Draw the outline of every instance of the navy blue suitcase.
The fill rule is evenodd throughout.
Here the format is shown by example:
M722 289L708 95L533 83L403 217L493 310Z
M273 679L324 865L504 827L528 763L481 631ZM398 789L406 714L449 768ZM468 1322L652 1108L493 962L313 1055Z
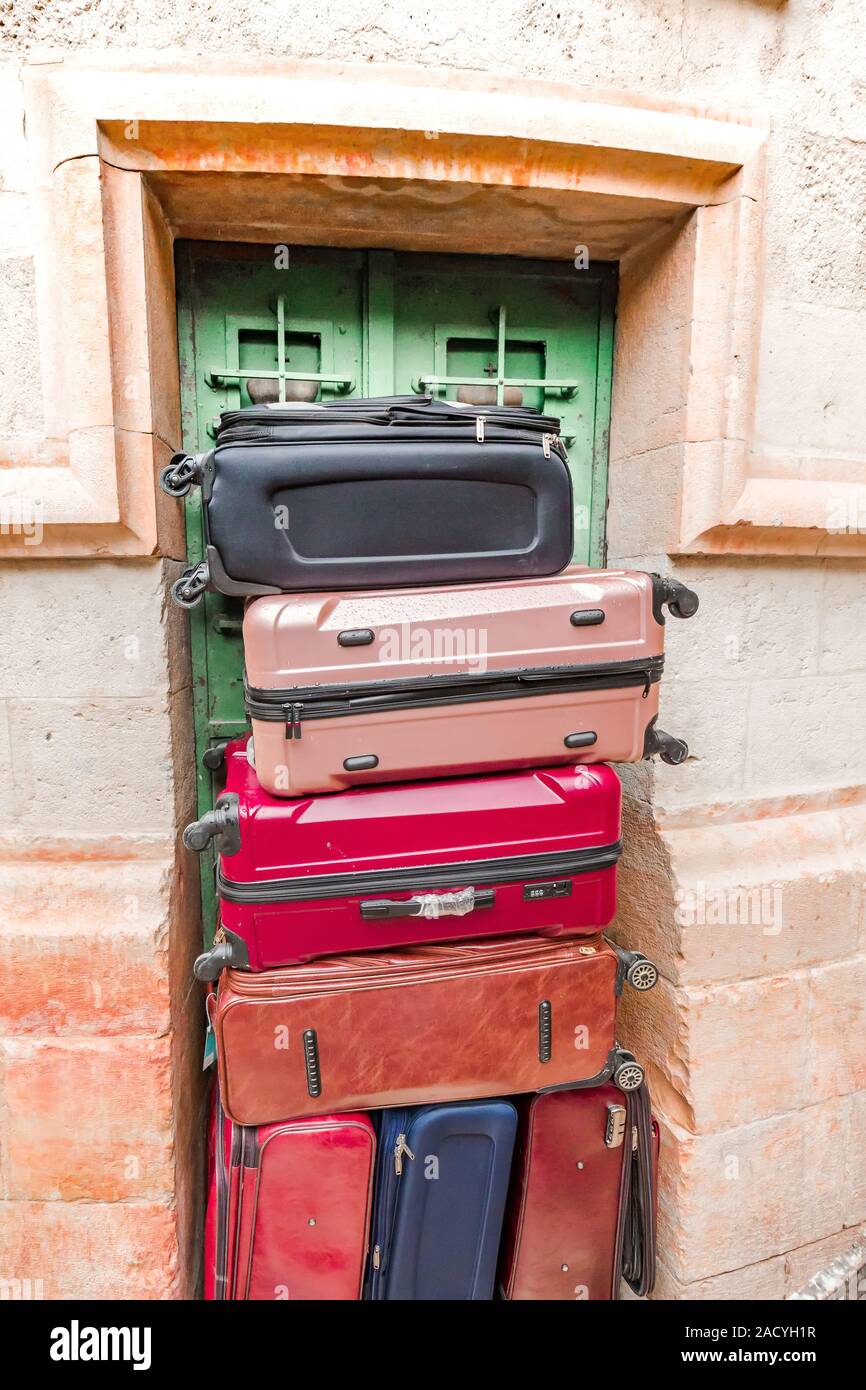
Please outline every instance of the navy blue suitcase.
M498 1252L517 1126L517 1112L509 1101L495 1100L423 1106L382 1112L379 1123L379 1154L375 1183L371 1257L365 1297L370 1300L492 1300L494 1291Z

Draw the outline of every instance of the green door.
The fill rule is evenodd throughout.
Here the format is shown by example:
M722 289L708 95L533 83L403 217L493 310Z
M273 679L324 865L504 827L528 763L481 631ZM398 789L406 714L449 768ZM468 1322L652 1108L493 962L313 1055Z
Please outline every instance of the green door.
M492 258L180 242L176 251L184 448L197 452L210 446L220 411L264 400L317 399L429 391L445 399L523 404L560 416L574 483L575 561L603 564L607 466L616 270L604 263L577 270L569 263ZM210 593L190 615L200 812L211 806L220 783L201 763L201 754L215 740L236 735L246 727L242 695L241 603ZM202 558L201 505L197 495L186 499L187 545L191 564ZM212 936L214 907L212 859L202 856L204 936Z

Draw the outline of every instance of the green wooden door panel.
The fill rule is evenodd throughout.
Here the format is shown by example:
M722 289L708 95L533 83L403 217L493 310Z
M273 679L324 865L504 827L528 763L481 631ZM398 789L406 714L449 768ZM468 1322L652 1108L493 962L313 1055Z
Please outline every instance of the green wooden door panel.
M297 248L275 255L272 248L180 242L177 248L178 319L184 447L195 452L209 447L220 412L253 404L253 396L277 399L386 395L428 389L445 399L510 399L506 392L519 391L521 403L560 416L574 483L576 561L603 563L607 460L616 273L611 265L578 270L567 263L458 256L424 256L390 252ZM201 753L214 741L246 729L242 691L241 602L210 593L190 615L199 807L204 812L219 791L219 778L201 766ZM203 559L200 501L196 494L185 502L189 563ZM202 898L206 940L212 934L215 906L212 857L202 855Z
M536 262L506 258L396 256L395 261L395 387L400 393L424 385L446 400L459 399L459 385L435 386L443 378L463 377L494 384L499 374L500 352L506 380L537 380L568 385L523 386L521 404L560 416L574 481L575 559L578 563L601 562L603 546L615 268L606 265L578 272L570 263Z

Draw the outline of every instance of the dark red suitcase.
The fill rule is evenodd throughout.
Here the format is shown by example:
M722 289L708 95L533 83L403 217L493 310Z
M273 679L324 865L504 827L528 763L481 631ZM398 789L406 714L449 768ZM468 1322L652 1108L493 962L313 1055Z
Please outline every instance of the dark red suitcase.
M323 956L461 939L535 933L550 936L594 935L615 913L615 866L620 853L620 782L607 764L354 788L340 793L289 800L265 793L248 761L243 740L226 748L227 782L216 809L185 830L186 845L202 850L212 836L219 854L218 875L221 927L216 947L196 962L197 977L215 980L223 966L261 971Z
M658 1127L651 1116L645 1083L627 1092L607 1084L584 1088L552 1089L518 1103L520 1122L511 1190L507 1207L500 1275L502 1294L511 1301L616 1300L622 1277L642 1296L651 1291L655 1268L655 1180L658 1150ZM618 1073L627 1085L630 1054L624 1054L626 1071ZM643 1071L634 1062L635 1077Z
M368 1114L350 1113L251 1127L236 1126L225 1116L215 1092L212 1110L209 1153L209 1188L205 1230L205 1298L215 1300L340 1301L360 1299L368 1247L376 1144L373 1126Z

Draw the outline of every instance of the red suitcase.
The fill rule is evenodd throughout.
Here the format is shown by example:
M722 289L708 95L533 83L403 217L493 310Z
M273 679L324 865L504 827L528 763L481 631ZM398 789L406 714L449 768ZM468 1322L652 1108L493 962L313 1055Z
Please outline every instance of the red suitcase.
M227 1114L239 1124L260 1125L275 1118L486 1098L531 1092L567 1083L604 1079L611 1073L617 991L622 979L622 960L601 936L573 941L526 937L409 947L396 952L333 957L256 974L230 969L221 974L217 993L207 1000L217 1051L221 1100Z
M553 936L595 933L612 919L615 911L615 866L620 850L620 785L616 773L606 765L517 772L433 782L360 787L339 794L287 801L263 791L239 740L226 749L227 783L215 809L185 831L186 844L200 850L212 836L220 853L218 871L221 929L216 947L197 962L198 978L215 979L224 965L259 971L325 955L474 937L538 933Z
M664 608L683 618L697 611L697 595L677 581L639 572L574 568L554 577L468 586L266 596L249 603L244 620L247 709L252 723L257 771L263 784L272 794L290 797L379 781L399 781L579 762L633 762L657 752L666 762L679 763L687 756L687 745L655 728L664 655Z
M643 1084L624 1091L611 1084L581 1088L551 1089L519 1103L520 1127L506 1216L500 1275L501 1289L507 1299L541 1301L617 1299L622 1277L641 1295L651 1292L655 1268L655 1179L658 1149L658 1127L650 1114L647 1087ZM630 1083L629 1066L642 1076L642 1068L625 1052L619 1079Z
M361 1294L369 1236L376 1139L369 1115L352 1113L246 1128L234 1125L223 1112L215 1092L211 1118L209 1157L209 1187L205 1229L205 1295L206 1299L319 1301L358 1300Z

